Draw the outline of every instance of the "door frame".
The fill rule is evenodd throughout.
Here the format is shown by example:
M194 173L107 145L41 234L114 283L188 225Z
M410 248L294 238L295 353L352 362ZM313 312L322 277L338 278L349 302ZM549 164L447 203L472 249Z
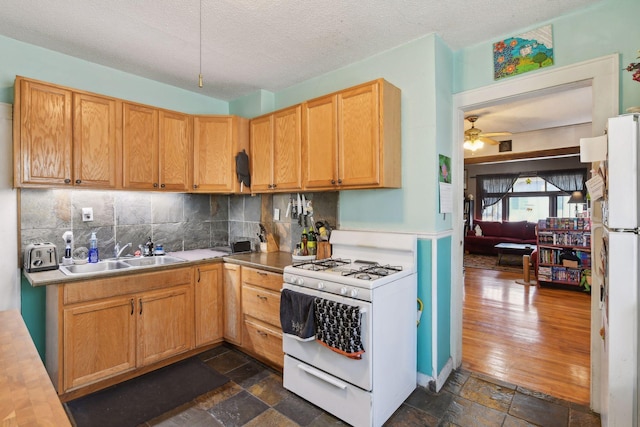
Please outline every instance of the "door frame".
M541 96L558 90L577 85L591 85L593 94L592 117L592 135L596 136L604 134L608 118L619 114L619 82L620 70L618 53L601 57L558 68L536 72L479 88L459 93L453 96L452 132L452 158L454 174L454 201L453 224L459 224L453 227L453 242L459 242L452 254L452 266L451 349L454 366L459 367L462 362L462 305L464 289L463 260L463 186L464 150L461 143L464 133L464 112L492 105ZM595 276L591 297L591 380L590 407L596 412L600 412L600 377L602 350L599 333L601 322L599 303L600 295L600 287ZM592 242L592 253L597 253L594 248Z

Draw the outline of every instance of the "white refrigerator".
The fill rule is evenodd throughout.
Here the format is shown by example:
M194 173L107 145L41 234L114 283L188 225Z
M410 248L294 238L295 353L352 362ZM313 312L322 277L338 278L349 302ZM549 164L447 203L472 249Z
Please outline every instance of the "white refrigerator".
M605 179L605 192L602 204L603 240L598 262L603 278L601 298L603 349L601 417L603 426L616 427L638 426L638 343L639 334L638 321L639 253L640 239L638 234L639 220L640 185L638 185L640 152L639 126L640 114L628 114L608 119L607 159L602 169Z

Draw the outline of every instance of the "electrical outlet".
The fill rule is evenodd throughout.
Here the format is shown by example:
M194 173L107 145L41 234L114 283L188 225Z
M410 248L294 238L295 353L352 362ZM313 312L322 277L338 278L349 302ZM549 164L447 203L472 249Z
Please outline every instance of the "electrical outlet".
M82 208L82 221L84 222L93 221L93 208L89 207L90 208Z
M274 209L273 220L275 221L279 221L280 219L280 209L276 208Z

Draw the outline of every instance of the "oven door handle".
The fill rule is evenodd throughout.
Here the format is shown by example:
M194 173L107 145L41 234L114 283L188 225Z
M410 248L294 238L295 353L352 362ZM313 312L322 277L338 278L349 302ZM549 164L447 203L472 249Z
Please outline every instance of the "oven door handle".
M298 364L297 367L302 370L309 374L334 386L343 390L347 389L347 384L343 382L337 380L331 377L323 372L313 368L300 364Z

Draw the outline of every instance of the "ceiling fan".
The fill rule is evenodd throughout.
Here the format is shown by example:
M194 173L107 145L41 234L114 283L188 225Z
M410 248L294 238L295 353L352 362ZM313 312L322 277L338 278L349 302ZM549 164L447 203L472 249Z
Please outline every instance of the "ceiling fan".
M475 123L480 116L475 115L471 115L465 118L473 125L463 133L465 137L463 147L468 150L475 151L483 147L485 143L492 145L498 145L500 142L490 137L510 135L512 134L509 132L503 132L483 133L481 129L475 127Z

